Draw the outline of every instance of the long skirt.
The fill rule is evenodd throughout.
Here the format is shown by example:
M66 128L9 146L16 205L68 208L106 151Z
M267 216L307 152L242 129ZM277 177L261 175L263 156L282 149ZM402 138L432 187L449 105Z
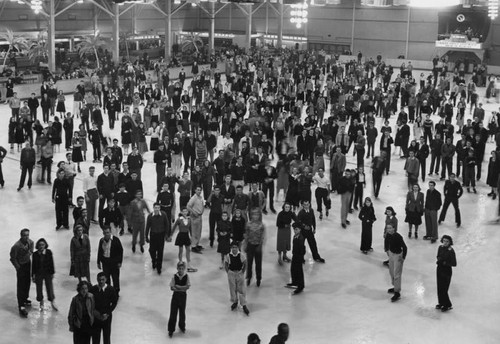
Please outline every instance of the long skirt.
M361 242L360 249L362 251L367 251L371 250L372 242L372 228L373 224L372 223L362 222Z
M289 225L287 226L278 228L277 233L277 246L276 250L279 252L283 252L290 251L291 247L291 229Z

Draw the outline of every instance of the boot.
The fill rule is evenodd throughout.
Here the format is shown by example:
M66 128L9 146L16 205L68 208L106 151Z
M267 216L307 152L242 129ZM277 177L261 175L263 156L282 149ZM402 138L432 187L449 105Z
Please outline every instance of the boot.
M418 239L418 233L416 230L414 235L415 239Z
M408 233L408 238L411 238L412 237L412 233L410 230Z

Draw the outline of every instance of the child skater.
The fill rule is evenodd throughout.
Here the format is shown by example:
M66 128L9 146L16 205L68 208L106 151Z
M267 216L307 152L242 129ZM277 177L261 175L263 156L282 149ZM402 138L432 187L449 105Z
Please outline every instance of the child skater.
M184 207L179 215L179 217L174 224L169 241L175 233L176 229L179 229L179 233L176 238L175 245L179 247L179 252L178 254L179 262L182 262L183 251L184 247L186 251L187 269L188 272L194 272L198 271L190 265L190 258L191 232L191 221L188 210Z
M248 316L250 313L246 305L246 294L245 277L247 261L245 256L242 252L241 253L237 242L233 242L231 245L231 249L230 253L226 255L225 264L224 264L228 277L228 281L232 305L231 306L231 310L235 310L238 306L238 300L242 306L244 313Z
M294 232L294 236L292 242L292 258L290 272L291 270L291 283L287 284L286 287L291 288L295 288L293 295L299 294L303 291L305 282L304 281L304 275L303 268L304 258L306 251L305 246L305 242L304 238L301 234L301 227L297 222L292 225Z
M177 319L177 314L179 314L179 328L184 334L186 329L185 322L185 311L186 307L187 291L190 287L190 280L188 275L186 272L186 263L181 261L177 263L177 272L172 278L170 284L170 288L173 292L171 301L170 314L168 325L168 334L171 338L176 327Z
M372 244L372 228L373 224L376 220L373 204L370 198L366 196L364 203L358 216L362 223L361 241L360 250L365 254L373 250L371 246Z
M232 231L232 224L229 220L228 212L223 212L221 216L223 218L217 223L218 245L217 252L221 254L221 264L219 268L222 270L224 267L224 263L225 257L230 251L230 238Z

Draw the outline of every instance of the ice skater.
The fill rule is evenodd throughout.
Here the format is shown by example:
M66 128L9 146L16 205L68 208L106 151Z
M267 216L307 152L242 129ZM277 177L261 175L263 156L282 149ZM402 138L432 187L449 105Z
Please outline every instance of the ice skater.
M407 247L401 235L395 231L395 229L392 224L386 224L386 231L387 231L384 244L384 249L389 258L389 270L393 287L388 289L388 293L393 293L391 300L393 303L401 298L401 288L403 264L407 254Z
M170 284L170 288L173 292L171 301L170 314L168 325L168 334L170 338L174 333L177 321L177 316L179 313L179 322L178 324L181 331L185 333L186 329L185 320L186 317L185 314L187 295L187 291L191 286L189 277L186 271L186 262L177 262L177 272L172 278Z
M455 253L453 247L453 239L448 235L443 235L441 239L442 245L438 247L437 260L437 267L436 271L437 277L437 285L438 303L435 308L445 312L452 309L452 304L449 297L448 292L451 281L452 273L452 268L457 265Z
M238 306L238 300L241 305L245 314L249 315L249 311L246 305L246 298L245 275L247 264L245 255L240 251L237 243L233 242L231 245L231 252L226 257L224 266L228 276L229 290L232 304L231 305L231 310L235 310Z
M303 268L305 252L306 252L305 244L305 240L301 233L301 228L299 223L294 223L293 226L294 233L292 251L292 258L290 271L291 273L291 283L286 284L286 287L295 288L294 295L296 295L302 292L305 286Z

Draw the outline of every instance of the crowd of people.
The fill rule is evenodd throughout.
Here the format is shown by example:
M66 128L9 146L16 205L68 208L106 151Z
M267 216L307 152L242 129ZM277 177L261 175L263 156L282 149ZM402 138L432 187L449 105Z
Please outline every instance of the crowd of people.
M404 170L408 179L405 208L409 239L419 239L419 226L425 223L425 240L442 242L437 255L438 309L445 312L453 308L447 293L456 259L451 236L439 236L439 225L446 220L448 205L453 204L457 228L461 226L459 200L465 191L476 193L476 183L481 181L485 155L489 154L486 183L492 189L488 195L495 201L500 185L500 113L485 114L477 92L475 76L458 69L422 74L418 82L408 64L399 75L379 57L342 63L314 52L283 51L279 56L264 56L258 51L230 56L223 72L214 63L205 69L193 64L189 80L183 68L178 76L171 76L166 68L148 76L129 65L124 75L110 74L104 79L95 75L79 84L73 95L73 109L66 109L66 97L51 80L43 83L40 94L21 101L12 88L7 99L12 112L9 127L10 154L19 154L21 176L17 191L32 187L34 169L39 183L52 183L51 198L55 205L56 230L70 229L69 211L72 210L74 236L71 242L71 274L79 279L78 294L72 301L68 319L75 343L98 343L102 329L105 344L110 342L111 314L118 302L126 233L131 232L131 249L134 254L148 244L152 267L161 275L165 241L179 247L177 271L169 286L173 292L168 334L173 335L179 313L178 328L185 332L186 291L191 287L188 273L197 273L190 256L210 252L200 245L208 213L208 242L220 255L220 269L227 271L231 311L240 308L249 316L245 289L253 283L259 288L263 279L262 265L266 231L264 216L276 221L278 265L290 264L290 284L295 296L305 291L303 264L307 255L305 242L315 263L325 263L315 238L318 223L337 212L343 229L353 226L348 217L357 210L361 229L360 251L365 254L372 252L372 228L377 219L375 207L384 175L391 173L391 159L406 159ZM29 229L21 230L21 239L12 247L11 260L17 271L19 313L26 318L31 277L36 281L38 302L43 303L43 280L54 309L53 262L47 242L41 238L35 246L29 238ZM384 247L393 287L388 290L394 303L401 298L401 278L407 250L394 208L389 206L384 212ZM104 230L99 244L97 262L100 269L96 286L91 286L89 230L96 225ZM145 202L144 178L156 179L155 203ZM54 155L65 143L66 159L57 163L56 178L51 177ZM371 171L375 200L364 196L368 167ZM83 176L83 190L74 191L74 179ZM332 196L340 198L340 209L332 209ZM283 208L278 212L274 206L282 192ZM88 171L81 172L80 163L92 160ZM152 165L144 156L147 151L154 151ZM353 168L348 168L348 155L356 156ZM419 183L429 178L425 196ZM487 153L487 143L495 141L495 148ZM9 153L3 148L1 158ZM92 157L86 153L91 145Z

